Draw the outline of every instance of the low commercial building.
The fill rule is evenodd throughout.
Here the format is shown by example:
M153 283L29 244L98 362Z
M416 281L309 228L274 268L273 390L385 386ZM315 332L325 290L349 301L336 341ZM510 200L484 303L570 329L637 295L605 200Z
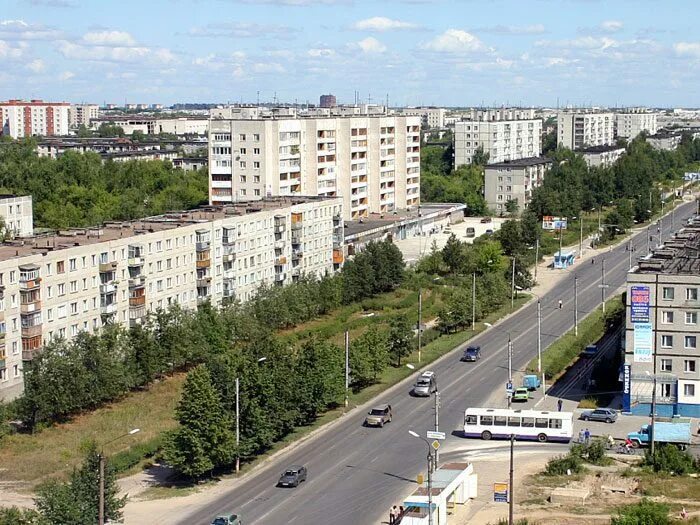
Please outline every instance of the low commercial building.
M70 104L63 102L48 102L38 99L27 101L13 99L5 102L0 102L0 134L10 136L15 139L34 136L44 136L67 135L69 127L69 112Z
M656 402L656 413L661 416L677 415L700 418L700 347L698 347L700 307L700 219L696 217L661 247L639 261L637 266L627 274L627 308L623 406L624 411L639 415L649 416L652 402Z
M553 162L545 157L533 157L486 165L485 174L484 196L489 208L499 216L507 212L507 202L515 202L520 213L529 203L534 189L542 184L545 174Z
M647 142L656 149L671 151L676 150L682 139L682 134L678 132L667 132L660 132L653 136L647 137Z
M557 117L558 139L558 144L569 149L578 150L594 146L604 146L614 144L614 131L615 115L610 112L567 111L558 113Z
M31 196L0 195L0 215L4 224L4 234L10 238L23 237L29 237L33 235L33 202Z
M581 154L589 167L611 167L626 151L625 147L613 145L607 146L595 146L575 151Z
M206 169L208 166L208 159L205 157L177 157L172 159L173 167L180 168L184 171L192 171L200 169Z
M653 136L658 130L657 117L657 113L651 112L645 108L630 108L622 112L615 114L615 126L616 136L632 140L643 132Z
M142 323L149 312L175 303L190 309L205 301L216 305L233 300L248 301L263 282L281 285L293 282L305 274L321 276L338 270L343 262L342 240L343 236L342 199L301 197L269 199L245 204L203 208L191 211L175 212L135 221L107 223L96 228L74 229L0 244L0 401L14 398L23 391L22 364L36 356L47 342L56 337L72 338L82 331L95 331L107 323L119 323L127 326Z

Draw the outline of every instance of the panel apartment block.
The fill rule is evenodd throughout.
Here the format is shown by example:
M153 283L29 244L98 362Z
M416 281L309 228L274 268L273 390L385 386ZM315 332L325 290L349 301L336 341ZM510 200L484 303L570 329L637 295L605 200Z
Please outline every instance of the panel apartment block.
M593 146L602 146L614 144L614 131L615 117L614 113L584 112L561 112L557 114L558 144L573 150L583 149Z
M129 326L143 322L148 312L176 303L190 309L207 300L215 305L232 300L248 301L262 283L288 284L305 274L321 276L338 270L343 263L342 241L343 237L342 200L338 198L281 198L235 206L211 207L153 217L138 221L108 223L100 228L63 231L53 236L39 236L0 245L0 400L16 397L22 390L22 362L33 359L49 340L58 337L72 338L81 331L94 331L108 323L119 323Z
M305 195L343 198L344 220L359 219L373 213L386 213L418 206L420 199L420 118L395 116L329 118L231 119L212 119L210 125L209 156L210 186L210 204L222 204L274 196Z
M69 126L69 114L70 104L61 102L56 103L39 100L24 101L20 100L10 100L5 102L0 102L0 132L15 139L24 137L37 136L67 135Z
M643 132L645 132L649 135L653 135L658 131L657 114L641 110L630 110L629 112L619 113L615 114L615 128L617 136L631 140Z
M542 184L546 172L553 162L549 159L542 157L536 157L486 165L485 170L485 176L484 196L488 207L499 215L506 212L506 202L513 201L518 205L518 209L521 213L529 203L534 189Z

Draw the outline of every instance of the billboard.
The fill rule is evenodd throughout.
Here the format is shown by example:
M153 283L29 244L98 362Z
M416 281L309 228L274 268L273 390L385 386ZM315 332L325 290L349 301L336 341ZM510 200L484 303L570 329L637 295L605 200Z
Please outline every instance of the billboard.
M567 218L563 218L551 216L543 216L542 221L542 228L545 230L554 230L567 229Z
M623 387L622 410L623 413L629 413L631 406L631 365L626 362L623 366Z
M631 306L630 319L632 323L648 323L650 320L650 288L647 286L632 286L630 290L631 299L630 302Z
M651 323L634 323L634 336L633 361L637 363L652 363L652 357L653 331Z
M509 493L509 483L497 482L493 484L494 498L494 502L508 503Z
M693 182L693 181L700 180L700 173L696 172L686 172L684 176L684 180L686 181Z

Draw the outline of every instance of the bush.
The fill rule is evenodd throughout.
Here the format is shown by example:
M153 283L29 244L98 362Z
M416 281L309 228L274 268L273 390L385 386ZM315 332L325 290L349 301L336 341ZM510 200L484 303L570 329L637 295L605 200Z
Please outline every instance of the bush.
M601 439L597 439L588 444L574 444L571 449L571 454L577 456L588 463L601 466L610 464L613 461L607 456L606 451L605 442Z
M578 474L583 472L584 470L583 462L580 456L571 453L563 456L558 456L548 461L544 472L543 473L548 476L552 476L567 475L569 471L572 474Z
M656 472L664 472L679 475L693 473L699 470L699 466L692 454L688 452L679 450L675 445L669 444L661 444L656 448L655 455L655 462L650 450L646 450L642 465L650 467Z
M127 450L118 453L110 457L110 462L116 473L122 473L137 465L142 459L154 457L163 444L163 437L162 435L145 442L136 444L132 446Z
M638 503L622 506L616 510L617 516L611 517L611 525L666 525L670 523L668 505L654 502L645 498Z

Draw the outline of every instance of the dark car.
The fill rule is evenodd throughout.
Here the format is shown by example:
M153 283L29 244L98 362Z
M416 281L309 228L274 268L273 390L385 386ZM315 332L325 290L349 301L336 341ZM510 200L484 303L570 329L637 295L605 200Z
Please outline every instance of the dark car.
M480 222L483 224L489 223L492 222L492 218L487 216L488 217L485 217L481 218Z
M218 516L212 521L211 525L243 525L239 515L235 514L228 514L226 515Z
M600 421L608 423L614 423L617 419L618 415L616 411L611 409L604 408L587 411L585 411L581 414L581 418L585 421Z
M465 349L463 354L460 360L466 362L474 362L481 358L481 351L480 346L470 346Z
M305 466L294 465L287 468L280 478L277 485L284 487L297 487L301 482L306 481L307 475L307 470Z
M589 358L594 357L597 353L598 349L597 345L593 344L592 345L588 345L581 354L582 357Z

